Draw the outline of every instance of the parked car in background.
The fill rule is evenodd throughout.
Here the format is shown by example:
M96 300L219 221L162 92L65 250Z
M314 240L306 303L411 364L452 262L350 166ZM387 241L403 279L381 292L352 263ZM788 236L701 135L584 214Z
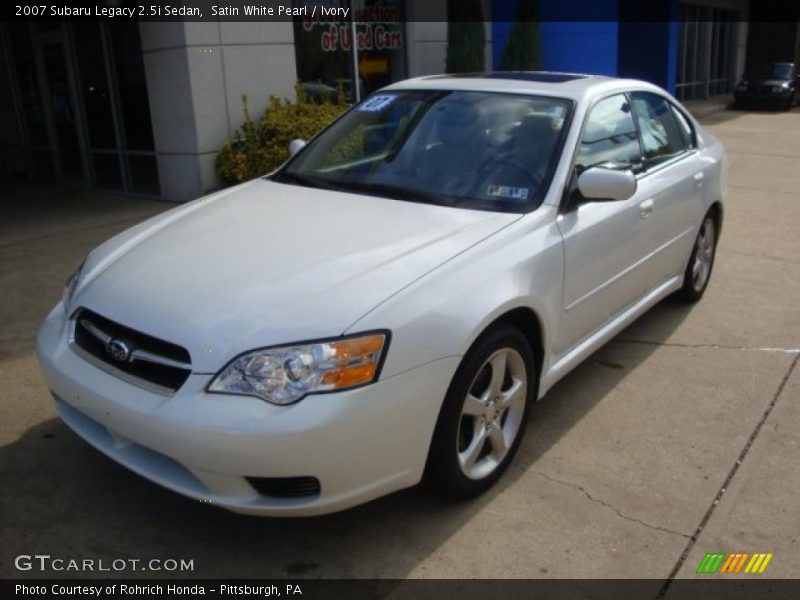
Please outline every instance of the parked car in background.
M743 75L742 79L738 82L734 91L735 105L742 106L758 102L778 105L787 111L798 101L798 87L800 87L800 78L795 64L787 62L777 62L762 65Z
M277 516L321 514L340 510L421 482L459 498L483 492L501 476L520 445L531 405L573 368L663 298L674 293L687 302L699 301L708 286L722 223L724 147L668 93L646 82L562 73L494 73L477 76L428 76L394 84L366 98L306 144L292 142L292 158L275 172L165 212L122 233L93 250L67 283L65 294L39 329L37 352L63 422L101 451L134 471L181 494L237 512Z

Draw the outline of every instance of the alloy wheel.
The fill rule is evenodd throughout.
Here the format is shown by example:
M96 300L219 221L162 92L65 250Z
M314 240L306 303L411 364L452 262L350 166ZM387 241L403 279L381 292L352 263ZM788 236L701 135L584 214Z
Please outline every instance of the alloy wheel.
M500 465L514 443L521 426L526 404L528 379L524 359L515 349L504 347L493 353L483 364L474 378L464 401L459 423L457 441L458 463L463 474L470 479L482 479L492 474Z
M709 278L713 262L716 238L715 226L712 218L707 217L704 221L696 241L694 264L692 266L692 281L695 291L700 292L705 286Z

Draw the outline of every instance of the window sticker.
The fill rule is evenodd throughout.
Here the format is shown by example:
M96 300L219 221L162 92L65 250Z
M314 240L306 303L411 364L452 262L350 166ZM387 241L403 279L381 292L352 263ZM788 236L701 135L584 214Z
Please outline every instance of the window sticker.
M529 192L529 189L524 187L519 187L499 185L489 185L487 189L487 195L493 197L511 198L517 200L527 200Z
M397 95L377 95L369 98L359 105L357 110L360 112L367 112L374 113L381 112L390 105L397 99Z

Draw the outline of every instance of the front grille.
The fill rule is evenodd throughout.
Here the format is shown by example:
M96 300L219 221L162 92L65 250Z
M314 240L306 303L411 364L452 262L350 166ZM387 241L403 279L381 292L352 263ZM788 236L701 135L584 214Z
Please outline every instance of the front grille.
M85 308L80 308L73 318L74 329L72 342L82 353L87 360L126 379L135 384L162 393L172 394L181 387L191 373L191 359L188 351L183 347L137 331L115 322ZM114 357L110 348L116 342L119 353Z
M284 498L316 496L320 494L320 484L317 478L309 476L301 477L270 478L256 477L247 477L246 479L254 489L262 495L277 498Z

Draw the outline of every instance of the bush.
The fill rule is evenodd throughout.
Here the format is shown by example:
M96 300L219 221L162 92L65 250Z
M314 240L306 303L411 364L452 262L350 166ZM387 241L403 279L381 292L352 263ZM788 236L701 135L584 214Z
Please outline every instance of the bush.
M539 68L540 42L538 15L538 0L520 0L516 18L500 61L500 70L507 71L522 71L535 70Z
M257 122L251 121L246 96L241 97L244 107L245 121L235 133L235 139L226 141L216 158L216 171L221 180L228 184L243 182L265 174L275 169L288 158L288 143L295 139L309 139L344 111L348 107L343 93L336 98L322 96L310 97L301 86L296 85L296 102L271 96L263 116Z
M485 71L485 25L483 21L483 13L480 0L448 0L447 4L448 24L446 58L446 73L460 73L481 72Z

